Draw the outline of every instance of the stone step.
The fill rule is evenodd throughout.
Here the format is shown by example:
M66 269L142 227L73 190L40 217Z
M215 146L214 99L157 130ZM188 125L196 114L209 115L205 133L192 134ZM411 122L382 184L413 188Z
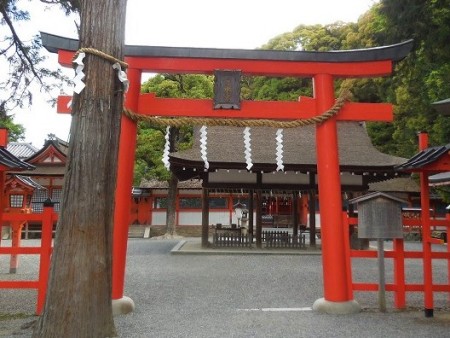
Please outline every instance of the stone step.
M129 226L128 237L131 238L150 238L150 226L141 226L131 225Z

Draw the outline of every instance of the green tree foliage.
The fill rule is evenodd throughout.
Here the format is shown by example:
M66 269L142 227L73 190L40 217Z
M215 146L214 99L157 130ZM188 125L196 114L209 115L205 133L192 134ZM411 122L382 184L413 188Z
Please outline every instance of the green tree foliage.
M165 142L165 136L166 130L149 125L145 123L140 123L138 130L134 183L139 184L143 178L148 179L155 178L161 180L168 180L171 173L167 171L161 160ZM213 79L211 76L188 74L184 75L174 74L159 74L146 81L142 86L142 92L147 93L154 93L159 97L186 98L211 98L213 94ZM171 127L171 134L176 135L176 142L174 150L183 150L192 146L192 127L184 127L177 130Z
M272 39L261 48L263 49L297 51L295 50L313 51L320 51L339 50L344 48L346 42L345 38L351 34L355 35L357 31L355 24L345 24L340 22L324 26L322 25L300 25L291 32L283 33ZM301 96L312 96L312 80L309 78L289 78L261 77L254 77L251 82L251 90L248 99L261 100L278 100L295 101Z
M377 8L378 16L383 17L385 33L379 36L384 40L377 41L387 44L414 38L414 49L410 56L397 69L395 76L395 96L392 101L396 106L395 112L394 131L392 135L392 143L396 149L396 153L408 157L417 152L417 132L424 131L429 133L431 145L435 145L448 143L450 139L450 121L437 113L432 107L433 102L450 97L450 46L447 41L450 34L450 0L438 0L383 0Z
M8 140L11 141L18 141L22 139L23 139L25 130L23 126L21 124L17 124L13 122L13 115L9 115L5 112L4 111L0 111L0 128L4 128L8 129Z
M1 34L3 35L0 39L0 63L2 67L8 67L8 76L0 79L0 126L9 128L10 138L12 140L23 138L25 130L22 126L14 123L12 111L16 108L21 108L29 106L33 103L33 95L36 90L31 84L37 84L39 93L50 93L54 88L58 89L63 81L68 84L68 78L64 76L60 70L52 70L44 66L44 62L47 58L41 53L42 47L39 35L36 35L29 40L22 38L16 28L22 22L30 20L30 15L28 11L22 9L18 0L0 0L0 13L2 16L0 22ZM59 5L68 14L76 9L78 5L78 1L60 0L62 1L50 0L40 1L48 5Z
M428 131L431 145L444 144L450 140L450 119L439 115L432 107L433 102L450 97L450 46L447 42L450 31L450 0L439 1L435 0L382 0L362 16L357 23L345 23L339 22L328 25L300 25L293 30L275 37L261 48L265 49L319 51L365 48L393 44L413 38L415 47L410 55L403 61L395 65L393 76L385 78L363 79L347 79L345 85L351 89L355 101L364 102L389 102L394 104L394 123L367 123L368 131L375 146L383 152L408 158L417 152L417 132ZM300 95L312 95L310 79L291 79L257 78L252 81L252 99L293 100ZM342 80L336 80L336 88L339 92Z
M355 101L364 102L391 102L394 106L394 121L390 123L372 122L366 125L374 145L383 152L408 158L418 152L418 131L428 131L431 145L447 144L450 139L450 118L439 115L432 107L432 103L439 100L450 98L450 45L447 40L450 35L450 0L382 0L359 18L358 23L306 26L301 24L291 32L284 33L271 40L263 48L271 49L317 51L337 50L374 47L397 43L414 38L414 49L404 61L394 65L394 75L385 78L363 79L347 79L344 84L351 89ZM277 79L261 78L253 81L253 96L257 99L294 99L298 95L309 95L311 84L303 79ZM338 91L342 81L337 80L335 85ZM444 191L440 194L448 197L449 193Z

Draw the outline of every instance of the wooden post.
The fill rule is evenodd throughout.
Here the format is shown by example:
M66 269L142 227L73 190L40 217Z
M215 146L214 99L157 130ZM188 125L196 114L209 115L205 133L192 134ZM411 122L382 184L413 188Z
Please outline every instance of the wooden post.
M255 190L251 189L249 191L249 222L248 226L250 237L253 238L254 230L254 191Z
M378 257L377 261L378 263L379 277L379 281L378 298L379 308L381 312L386 312L386 308L385 285L385 275L384 252L384 239L377 239L377 247Z
M202 188L202 233L201 244L202 248L207 248L209 245L208 238L209 240L209 192L207 188Z
M262 245L262 194L261 189L257 189L256 191L257 199L256 220L256 247L261 249Z
M316 244L316 221L315 217L316 211L316 201L315 180L315 174L310 173L309 176L309 180L310 186L314 187L309 191L309 220L310 242L310 246L315 248Z
M298 236L298 226L299 228L298 219L298 198L299 194L298 191L293 191L292 196L292 212L293 232L293 237Z

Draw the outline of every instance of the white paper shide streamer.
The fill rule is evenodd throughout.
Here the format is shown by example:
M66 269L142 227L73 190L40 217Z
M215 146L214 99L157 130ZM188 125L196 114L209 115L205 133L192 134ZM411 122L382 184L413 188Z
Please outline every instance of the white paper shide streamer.
M251 137L250 128L248 127L246 127L243 134L245 150L244 152L245 154L245 158L247 166L247 170L249 170L251 169L253 165L252 161L251 142Z
M74 83L75 85L74 92L78 94L80 94L83 89L84 89L85 85L84 81L83 80L85 76L84 71L83 73L84 65L83 60L85 56L85 53L79 53L77 57L77 58L72 62L76 64L75 73Z
M170 126L167 126L166 128L165 141L165 145L164 147L162 161L164 165L167 170L170 170L169 154L170 150Z
M204 167L206 170L209 169L209 163L207 159L207 126L202 126L200 130L200 142L201 158L203 159L204 163Z
M127 92L129 87L129 80L128 80L126 72L122 70L120 65L117 61L116 63L114 63L112 67L118 71L118 78L122 83L124 87L124 91Z
M277 145L276 150L276 160L277 166L276 170L278 171L282 171L284 170L283 159L283 129L278 129L276 133L276 141Z

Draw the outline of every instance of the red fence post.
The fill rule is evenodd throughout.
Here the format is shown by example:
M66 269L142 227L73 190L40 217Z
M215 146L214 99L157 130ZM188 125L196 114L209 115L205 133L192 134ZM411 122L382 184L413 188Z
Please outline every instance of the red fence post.
M405 265L404 261L405 257L404 254L404 241L402 238L394 239L394 275L395 293L395 297L394 301L396 309L403 309L406 307L405 286Z
M446 229L446 236L447 234L446 241L447 251L450 255L450 246L448 240L449 242L449 235L448 237L450 230L450 206L448 206L446 212L446 218L447 222ZM450 286L450 258L447 258L447 273L448 283ZM450 292L448 296L450 302Z
M42 216L41 246L40 257L39 273L38 288L38 293L36 310L36 314L40 316L45 302L50 264L52 245L53 217L53 202L48 198L44 203L44 210Z
M352 271L351 258L350 231L350 225L349 218L347 212L343 211L345 212L342 212L342 221L344 234L345 256L347 269L348 281L348 289L349 297L353 299L353 288Z
M434 300L433 297L433 281L431 245L430 215L429 194L429 185L428 172L422 171L420 174L421 198L421 219L422 231L423 253L424 290L424 311L426 317L433 317ZM425 150L428 146L428 134L424 133L419 133L419 146L420 150Z
M11 237L12 241L11 246L14 248L19 248L21 243L21 236L23 224L23 222L13 221L11 223L12 235ZM19 264L19 255L15 253L13 253L10 257L10 271L9 269L10 274L15 274L17 271Z

